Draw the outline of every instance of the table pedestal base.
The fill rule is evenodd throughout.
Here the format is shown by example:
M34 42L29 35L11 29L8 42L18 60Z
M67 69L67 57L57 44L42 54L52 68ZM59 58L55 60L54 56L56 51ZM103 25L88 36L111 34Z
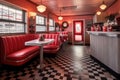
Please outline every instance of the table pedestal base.
M45 64L41 65L43 66L39 65L38 64L37 69L41 69L45 68Z

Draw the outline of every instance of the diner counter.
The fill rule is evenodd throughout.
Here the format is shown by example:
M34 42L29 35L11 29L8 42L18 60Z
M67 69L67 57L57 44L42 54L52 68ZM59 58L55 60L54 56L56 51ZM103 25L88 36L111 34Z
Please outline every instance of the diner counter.
M87 31L89 35L90 33L90 41L91 55L98 60L104 64L117 73L120 74L120 32L103 32L99 31L101 32L93 31Z
M120 39L120 32L114 32L116 31L112 32L108 32L98 31L87 31L89 35L90 34L101 36L114 37L119 37Z

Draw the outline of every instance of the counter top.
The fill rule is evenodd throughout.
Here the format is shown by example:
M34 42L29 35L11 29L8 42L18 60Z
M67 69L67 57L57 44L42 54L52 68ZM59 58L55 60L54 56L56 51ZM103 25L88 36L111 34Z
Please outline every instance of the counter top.
M119 37L120 39L120 32L109 32L97 31L87 31L88 34L91 34L101 36L114 37Z

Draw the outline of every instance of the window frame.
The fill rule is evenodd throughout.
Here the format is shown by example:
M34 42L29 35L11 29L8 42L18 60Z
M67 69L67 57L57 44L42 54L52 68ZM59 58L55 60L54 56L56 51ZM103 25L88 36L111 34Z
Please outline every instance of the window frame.
M55 31L55 23L54 19L50 18L49 21L49 32L51 32ZM50 30L50 27L54 27L54 30ZM50 25L50 20L52 20L52 24L54 25Z
M3 6L1 7L1 15L0 15L1 17L0 17L0 21L1 23L3 22L3 23L9 23L9 24L13 24L14 23L15 25L14 26L18 25L18 24L22 24L23 25L23 31L21 32L18 31L18 32L16 32L17 31L17 28L15 27L16 28L14 33L10 30L11 28L9 29L9 32L6 31L6 32L0 32L0 35L8 35L9 34L10 35L10 34L21 34L22 33L22 34L25 34L26 33L26 20L25 19L26 19L26 11L21 9L17 8L14 6L14 7L11 7L10 5L5 5L5 4L0 3L0 6ZM7 7L8 10L8 14L7 15L8 15L8 18L6 19L3 18L3 7ZM21 20L19 21L16 20L16 15L17 14L16 11L21 11L21 14L23 14L21 15ZM9 13L12 13L10 12L12 10L15 11L13 12L15 14L13 16L15 19L12 20L12 19L9 18L9 16L10 14ZM1 29L1 31L3 30L4 31L4 29ZM15 12L15 13L14 12ZM4 26L5 27L5 26Z
M36 18L36 30L35 28L36 33L45 32L47 32L47 28L46 24L47 20L46 22L47 18L45 16L37 15ZM44 31L37 31L37 26L42 27L46 28L45 29ZM43 22L43 24L39 23L38 25L37 20L38 19L40 18L40 17L44 19ZM37 18L37 17L38 17L39 18ZM39 22L39 21L38 20L38 22Z

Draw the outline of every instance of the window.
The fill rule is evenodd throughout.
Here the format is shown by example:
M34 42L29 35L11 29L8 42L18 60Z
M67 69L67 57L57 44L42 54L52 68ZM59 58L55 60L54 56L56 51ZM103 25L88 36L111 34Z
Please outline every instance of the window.
M15 20L15 9L9 8L9 20Z
M2 6L2 18L4 19L8 19L8 15L9 17L8 12L8 7L6 6Z
M23 28L24 24L20 23L16 23L8 22L0 22L0 33L24 33L25 31L24 30L24 26Z
M2 5L0 5L0 20L2 17Z
M0 33L25 33L26 32L25 28L26 24L25 20L26 21L25 19L26 15L25 16L25 11L18 9L14 8L1 4L0 5Z
M54 20L53 19L49 19L49 31L55 31Z
M47 30L46 27L46 18L42 16L36 16L36 32L43 32Z
M23 20L22 17L22 11L18 10L16 10L16 16L15 20L18 21L22 21Z

